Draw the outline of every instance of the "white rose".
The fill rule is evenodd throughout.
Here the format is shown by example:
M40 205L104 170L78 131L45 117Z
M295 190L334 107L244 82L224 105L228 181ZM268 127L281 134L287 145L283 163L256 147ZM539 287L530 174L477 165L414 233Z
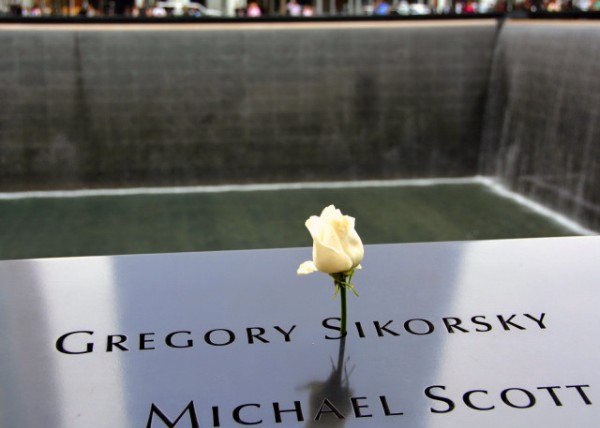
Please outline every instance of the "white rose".
M317 271L329 274L343 273L359 267L364 255L364 248L361 240L355 229L355 219L342 213L331 204L323 210L320 217L312 216L307 220L305 224L313 239L313 260L302 263L298 269L297 274L307 274Z

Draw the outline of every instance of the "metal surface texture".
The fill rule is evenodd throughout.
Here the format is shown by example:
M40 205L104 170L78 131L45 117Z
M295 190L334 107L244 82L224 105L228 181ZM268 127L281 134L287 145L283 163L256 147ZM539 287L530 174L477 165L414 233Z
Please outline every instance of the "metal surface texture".
M332 280L325 275L296 276L297 265L311 256L310 248L8 261L0 262L0 427L235 427L240 426L323 427L532 427L595 427L600 419L599 365L600 238L594 237L367 246L363 268L353 279L360 297L349 296L349 332L345 340L338 339L339 300L333 298Z

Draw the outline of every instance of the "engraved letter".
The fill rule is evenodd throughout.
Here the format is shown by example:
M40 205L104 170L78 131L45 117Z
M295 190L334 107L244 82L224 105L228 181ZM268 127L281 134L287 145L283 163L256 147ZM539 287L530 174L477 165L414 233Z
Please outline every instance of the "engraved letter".
M556 406L562 406L562 403L554 391L554 389L560 389L560 386L549 386L547 387L538 387L537 389L543 390L541 389L543 389L547 390L550 395Z
M290 329L289 331L286 331L282 329L282 328L278 326L274 326L274 330L275 329L281 333L283 335L284 335L285 342L290 342L291 340L290 335L291 337L291 334L296 327L296 325L293 325Z
M445 386L438 385L434 385L429 387L425 389L425 395L429 398L435 400L444 402L447 404L448 408L444 410L438 410L433 408L429 408L432 413L446 413L450 412L455 409L455 404L450 399L432 394L431 391L434 388L439 388L445 390Z
M473 390L466 392L463 396L463 400L466 405L471 408L477 410L485 411L494 409L495 407L496 406L483 407L479 407L473 404L471 400L471 395L475 393L482 393L487 395L488 393L487 391L483 390Z
M399 336L399 333L396 332L387 328L392 322L393 324L393 320L390 320L382 326L380 324L378 321L373 321L375 327L378 335L380 337L384 337L384 332L388 332L387 333L392 335L393 336Z
M175 421L171 421L154 403L152 403L149 417L147 423L146 428L151 428L152 426L153 416L155 415L169 428L174 428L183 416L185 413L189 413L190 420L192 428L198 428L200 427L195 410L194 405L192 400L179 415Z
M81 354L88 353L92 352L94 347L93 343L86 343L85 350L81 351L71 351L66 349L64 345L65 340L70 336L76 334L80 334L80 333L92 335L95 333L92 331L73 331L75 332L70 332L63 335L59 337L56 343L56 349L60 352L66 354Z
M405 330L412 334L417 335L426 335L430 334L434 331L435 327L434 326L430 321L423 319L410 319L405 322L404 325ZM412 329L411 324L412 323L416 321L422 322L427 325L427 330L423 332L416 331Z
M206 343L215 346L225 346L230 344L235 341L235 336L234 332L231 331L226 329L215 329L209 331L205 334L204 339ZM219 343L213 341L212 336L214 332L224 332L227 334L228 338L225 342Z
M328 318L324 320L323 319L322 325L327 329L329 329L340 332L341 331L341 327L336 327L328 323L332 320L336 320L341 323L341 319L336 317L331 317L333 318ZM325 338L329 340L334 340L332 339L338 340L344 337L345 335L346 334L335 337L331 337L326 335Z
M256 339L264 343L268 343L270 342L266 339L262 337L265 333L265 329L261 327L251 327L246 329L247 331L248 344L255 344L254 339ZM256 333L254 333L254 329L255 330L259 331Z
M331 413L335 414L338 419L344 419L344 415L326 398L325 398L322 403L314 419L316 421L320 420L322 414L327 413ZM330 410L324 410L324 406L325 406Z
M466 333L470 332L468 330L464 328L459 326L462 322L460 318L450 317L446 317L448 318L443 318L443 321L449 333L455 333L454 329L456 329L465 333Z
M492 325L486 322L482 321L479 320L479 318L483 319L487 318L484 316L472 316L471 321L475 324L480 325L485 327L485 329L476 328L475 331L480 332L487 332L492 330Z
M128 348L121 344L127 340L127 336L123 335L110 335L108 336L107 337L107 352L112 352L113 350L113 346L123 351L128 351Z
M149 333L141 333L139 336L139 349L142 350L152 350L156 349L152 346L145 346L149 343L153 343L154 339L146 337L148 336L152 336L156 334L152 332Z
M294 401L294 409L288 409L282 410L278 402L273 402L274 414L276 423L281 423L282 421L281 414L283 413L296 412L297 421L300 422L304 421L301 404L300 401Z
M532 407L536 404L536 400L533 394L528 391L524 389L518 388L511 388L501 391L501 398L504 403L511 407L521 409L526 409ZM527 397L528 401L526 404L520 405L515 404L511 402L508 398L508 391L520 391L524 393Z
M573 385L569 386L566 386L566 388L576 388L576 389L586 405L591 405L592 403L583 390L584 387L589 388L589 385Z
M541 317L538 319L528 314L523 314L527 317L534 321L539 325L540 329L545 329L546 327L543 322L544 316L545 318L545 313L543 313L539 316Z
M356 418L368 417L372 417L374 415L370 414L362 414L360 409L363 408L368 408L368 404L360 405L357 400L365 400L368 398L366 397L351 397L351 401L354 412Z
M385 416L390 416L403 415L403 412L391 412L388 404L386 396L381 396L379 397L384 411Z
M193 346L193 341L192 339L188 339L185 343L185 345L177 345L173 343L173 337L176 335L181 334L185 334L190 335L192 331L176 331L171 333L170 333L166 336L165 341L166 345L172 348L189 348Z
M512 322L512 320L516 315L517 314L513 314L507 319L505 319L502 315L498 315L497 317L502 325L503 329L508 331L510 330L510 326L512 326L520 330L525 330L525 328L519 325Z
M244 404L239 406L234 409L233 414L233 419L238 423L244 425L257 425L262 423L262 420L254 421L246 421L242 419L241 418L240 414L242 409L246 407L253 407L260 408L260 404L255 404L249 403L251 404Z

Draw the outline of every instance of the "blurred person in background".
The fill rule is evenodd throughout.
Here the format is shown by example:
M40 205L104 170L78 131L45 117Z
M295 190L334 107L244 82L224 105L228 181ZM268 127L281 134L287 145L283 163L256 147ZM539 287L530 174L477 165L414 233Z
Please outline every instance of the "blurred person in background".
M287 5L287 14L290 16L295 16L293 17L301 16L302 12L302 6L295 0L291 0Z
M561 6L558 0L548 0L545 5L545 10L549 12L558 12L561 10Z
M391 7L387 1L385 0L380 0L376 2L374 9L374 15L381 16L389 15L391 11Z
M306 17L310 17L314 16L314 10L312 6L310 5L304 5L302 9L302 16Z
M477 4L472 0L467 0L464 6L463 7L462 12L466 14L473 14L477 12Z
M259 17L263 14L262 13L260 8L256 2L250 2L247 7L247 9L246 13L248 17Z

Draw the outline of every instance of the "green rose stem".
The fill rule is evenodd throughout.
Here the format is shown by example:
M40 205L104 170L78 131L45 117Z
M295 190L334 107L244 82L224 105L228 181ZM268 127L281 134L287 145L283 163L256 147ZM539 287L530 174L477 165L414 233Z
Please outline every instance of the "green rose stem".
M341 321L340 332L343 338L347 333L347 310L346 293L346 289L349 288L353 291L356 296L358 296L358 294L351 283L351 280L354 273L354 269L347 272L332 274L331 275L334 279L335 290L335 294L340 293L341 307Z
M346 287L342 286L340 289L341 311L341 333L343 337L345 337L347 332L347 316L346 293Z

